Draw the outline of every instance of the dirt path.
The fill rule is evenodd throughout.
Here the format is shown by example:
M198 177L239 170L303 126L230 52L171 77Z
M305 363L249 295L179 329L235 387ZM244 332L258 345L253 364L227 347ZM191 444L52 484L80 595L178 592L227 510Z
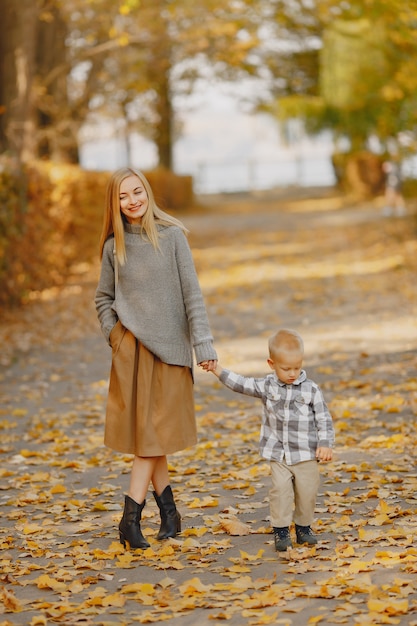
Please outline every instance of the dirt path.
M0 378L0 499L1 509L0 626L12 624L122 625L168 621L173 626L283 624L289 626L324 625L417 624L416 473L417 355L416 216L383 219L377 203L353 207L335 196L286 200L271 196L212 199L200 214L184 216L222 363L243 373L265 373L266 339L279 325L298 328L306 340L306 370L322 385L334 416L337 433L336 461L322 468L322 484L315 525L321 540L315 551L298 546L284 556L275 554L268 518L269 467L258 457L259 403L224 390L211 375L196 371L196 399L200 439L197 448L172 456L172 478L185 525L179 539L161 544L153 541L158 525L155 502L149 493L144 526L152 546L147 552L123 553L116 530L131 459L102 447L103 418L110 353L99 332L92 303L98 268L81 266L65 289L42 294L28 307L5 320L1 327Z

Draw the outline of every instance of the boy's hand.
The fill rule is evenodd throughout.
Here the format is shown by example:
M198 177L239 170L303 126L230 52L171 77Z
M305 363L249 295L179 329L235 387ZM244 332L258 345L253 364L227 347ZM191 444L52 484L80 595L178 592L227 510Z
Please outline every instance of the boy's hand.
M316 451L316 458L320 461L324 462L331 461L333 457L333 451L331 448L325 447L318 447Z

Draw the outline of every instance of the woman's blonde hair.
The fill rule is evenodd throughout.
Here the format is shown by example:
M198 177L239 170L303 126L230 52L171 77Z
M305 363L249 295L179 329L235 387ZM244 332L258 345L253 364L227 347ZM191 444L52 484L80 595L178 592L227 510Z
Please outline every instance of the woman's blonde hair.
M174 225L179 227L186 233L188 232L181 221L171 216L157 206L151 186L145 176L141 171L128 167L124 167L114 172L111 177L107 186L106 199L102 231L100 239L100 259L102 258L104 245L109 236L114 234L117 260L123 266L126 260L126 254L123 219L120 209L120 186L122 181L130 176L137 176L141 182L146 192L148 199L148 208L141 221L141 232L146 235L152 245L159 250L159 236L157 225Z

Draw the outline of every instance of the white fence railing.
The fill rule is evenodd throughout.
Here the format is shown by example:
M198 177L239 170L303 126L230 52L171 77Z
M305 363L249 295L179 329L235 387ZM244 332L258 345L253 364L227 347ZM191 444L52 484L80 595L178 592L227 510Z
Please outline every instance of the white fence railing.
M335 179L330 157L321 155L296 157L291 159L259 160L250 159L239 161L208 161L199 163L188 169L183 168L176 173L192 175L194 180L194 191L199 194L259 190L290 186L329 186L335 184Z

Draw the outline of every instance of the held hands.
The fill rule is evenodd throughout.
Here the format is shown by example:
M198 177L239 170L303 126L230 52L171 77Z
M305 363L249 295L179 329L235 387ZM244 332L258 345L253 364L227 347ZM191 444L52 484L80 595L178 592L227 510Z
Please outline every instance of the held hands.
M318 447L316 451L316 459L322 462L327 462L332 460L333 456L333 451L331 448L325 447Z
M218 376L218 372L219 368L217 360L209 360L199 363L198 366L201 367L204 371L208 372L212 372Z

